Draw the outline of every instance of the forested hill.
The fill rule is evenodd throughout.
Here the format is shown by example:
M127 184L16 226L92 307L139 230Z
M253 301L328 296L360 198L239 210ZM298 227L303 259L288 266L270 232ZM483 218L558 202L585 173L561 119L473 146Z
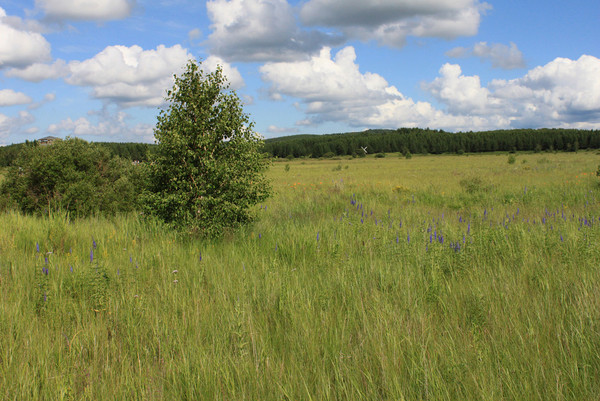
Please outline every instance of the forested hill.
M111 154L133 161L146 161L150 152L154 145L145 143L128 143L106 142L96 142L96 144L107 148ZM0 148L0 167L10 166L24 147L29 146L36 146L35 140L31 142L27 141L26 143L14 144Z
M275 157L312 157L354 155L364 154L362 148L366 148L368 154L398 152L415 154L470 153L500 151L538 151L557 150L572 151L589 148L596 149L600 148L600 130L550 129L524 129L450 133L446 131L415 128L402 128L394 130L386 130L380 129L346 133L322 135L296 135L265 140L264 151ZM99 145L107 147L112 154L134 161L145 161L155 145L143 143L98 142ZM0 147L0 167L11 165L24 146L34 146L34 142L30 142Z
M299 135L269 139L265 141L264 150L275 157L297 157L308 156L313 157L350 155L364 153L362 148L366 148L368 153L379 153L398 152L415 154L468 153L500 151L533 151L556 150L574 151L587 148L600 148L600 130L552 129L523 129L452 133L443 131L417 128L401 128L394 130L370 130L340 134L318 135Z

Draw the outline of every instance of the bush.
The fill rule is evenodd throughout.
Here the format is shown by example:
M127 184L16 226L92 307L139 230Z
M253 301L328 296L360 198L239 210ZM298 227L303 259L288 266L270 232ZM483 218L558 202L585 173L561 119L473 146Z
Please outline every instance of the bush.
M123 211L132 211L136 206L136 200L140 190L139 168L124 160L117 157L112 157L106 148L75 138L69 138L47 146L28 145L20 154L11 167L0 189L3 198L26 213L35 213L44 214L54 211L63 210L74 216L88 216L95 213L112 214Z
M463 189L463 190L469 194L485 193L491 191L492 185L481 178L477 176L473 176L471 177L465 178L460 181L460 185Z
M385 158L385 153L377 153L375 156L375 158Z
M228 85L219 66L215 72L205 75L197 62L190 60L183 74L175 77L174 87L167 92L168 108L160 112L155 130L156 151L148 168L147 185L142 199L146 213L157 217L173 228L202 236L213 237L221 235L224 229L234 228L253 219L251 207L266 199L270 193L270 187L263 174L270 161L261 154L262 139L255 133L247 115L243 113L241 101L234 91L228 91Z
M508 164L514 164L516 162L516 158L514 154L510 154L508 157Z

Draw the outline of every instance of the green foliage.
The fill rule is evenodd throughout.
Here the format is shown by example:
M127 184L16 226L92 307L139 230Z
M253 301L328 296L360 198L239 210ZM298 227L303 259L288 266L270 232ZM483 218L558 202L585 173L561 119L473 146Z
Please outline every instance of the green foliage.
M489 192L492 188L492 185L490 184L484 179L478 176L473 176L461 180L459 184L463 189L463 190L469 194L473 194Z
M63 210L74 216L88 216L95 213L105 213L112 214L122 211L132 211L136 206L136 198L139 191L139 173L132 164L117 157L111 157L106 149L76 138L68 138L48 146L25 146L10 168L0 190L5 203L12 203L25 213L38 213L45 214L51 211Z
M337 162L305 160L294 164L294 186L280 164L268 171L277 194L260 209L261 220L220 241L189 239L139 220L135 214L112 220L101 216L67 222L55 215L40 218L10 211L0 217L0 400L213 400L600 400L600 336L599 268L600 224L581 222L600 214L598 179L580 174L595 171L600 163L595 152L528 155L532 171L506 168L506 155L419 157L409 163L397 158L352 160L347 174L329 171ZM459 189L459 181L475 172L494 186L486 196L472 196ZM535 160L544 156L558 169L539 168Z
M385 158L385 153L377 153L375 156L375 158Z
M197 62L190 60L183 74L175 77L175 85L167 93L168 108L160 112L155 130L156 150L147 169L147 186L143 198L145 210L175 228L209 237L221 235L223 229L236 227L251 220L251 207L266 199L271 191L263 173L269 162L261 153L262 140L253 130L253 125L243 111L240 99L234 92L229 90L221 69L206 75Z
M516 162L516 158L515 155L511 154L509 154L508 161L507 159L508 164L514 164Z
M416 128L400 128L395 130L378 129L340 134L318 135L298 135L265 140L265 150L274 156L283 158L289 154L299 157L311 155L317 158L329 153L339 156L365 153L360 148L367 147L371 153L388 153L401 152L405 157L407 153L420 154L432 154L451 153L456 154L507 151L512 152L554 150L575 151L579 149L600 148L600 130L554 129L522 129L451 133L439 130Z

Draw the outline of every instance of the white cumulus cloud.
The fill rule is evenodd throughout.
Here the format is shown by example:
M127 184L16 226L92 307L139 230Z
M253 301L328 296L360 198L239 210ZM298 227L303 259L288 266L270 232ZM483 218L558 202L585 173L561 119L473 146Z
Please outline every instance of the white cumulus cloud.
M245 83L241 75L237 69L226 62L218 56L208 56L202 63L202 67L204 71L210 72L214 72L217 68L217 66L221 66L223 74L226 77L231 89L237 90L243 87Z
M153 125L141 123L133 124L129 124L130 116L126 113L122 111L111 112L109 109L105 108L99 111L90 111L87 117L81 117L74 120L70 117L48 127L47 132L52 135L81 137L91 140L99 137L104 139L111 138L108 140L122 142L132 141L153 142Z
M403 47L408 36L431 37L439 37L447 39L452 39L461 36L470 36L476 34L479 27L481 15L489 6L485 3L480 3L476 0L380 0L376 2L367 2L359 0L310 0L302 6L300 14L302 20L306 25L332 27L340 29L345 35L366 41L374 40L381 44L396 47Z
M8 137L12 134L16 134L23 133L24 127L36 121L32 114L26 111L20 111L16 117L11 117L0 113L0 144L5 144ZM35 132L30 128L24 131L30 133Z
M489 60L494 68L511 69L524 68L526 64L522 53L515 44L511 42L510 45L500 44L501 43L489 44L486 42L479 42L471 48L458 47L450 50L446 54L447 56L455 58L469 57L471 56L478 57L483 61Z
M449 64L444 64L440 70L441 76L437 78L432 82L428 84L424 84L423 88L428 91L436 98L447 105L450 112L454 114L487 114L489 111L490 97L490 93L488 89L481 86L480 78L477 76L464 76L459 65Z
M298 125L306 125L328 121L342 121L354 126L366 127L433 126L446 127L482 125L484 121L480 118L466 117L453 117L435 108L427 102L416 102L402 95L397 88L391 85L380 75L368 72L361 73L357 64L355 50L349 46L339 51L332 59L330 48L325 48L316 56L307 61L272 63L266 64L260 69L263 79L270 84L270 92L277 98L284 96L299 98L308 118L300 121Z
M47 19L57 21L71 20L76 21L84 20L91 21L106 21L126 18L130 15L135 5L135 0L35 0L35 6L43 11Z
M49 42L38 32L29 28L27 24L15 23L15 18L7 16L5 10L0 7L0 68L7 67L13 67L22 68L36 62L42 62L51 60L51 47Z
M209 36L207 43L212 53L219 56L228 61L283 61L299 59L320 49L323 43L341 43L339 37L333 37L317 31L303 31L297 25L293 9L286 0L210 0L206 5L210 20L212 32Z
M9 106L27 104L31 103L32 99L27 95L21 92L16 92L11 89L4 89L0 91L0 106Z
M178 45L167 47L160 45L154 50L145 50L136 45L130 47L117 45L107 47L92 58L83 61L69 62L70 74L65 80L69 84L88 87L92 87L92 95L96 98L113 102L125 107L142 106L156 107L162 104L167 90L172 88L173 82L173 74L181 73L187 62L192 56L187 50Z
M23 68L12 68L7 70L4 75L11 78L14 77L22 79L31 82L40 82L49 79L57 79L65 77L69 74L70 70L68 65L63 59L57 59L56 61L50 64L42 63L34 63Z
M324 48L318 56L313 56L309 61L268 63L259 69L263 79L268 85L273 99L281 99L286 96L298 99L299 108L307 117L301 121L303 125L320 123L328 121L340 121L356 127L428 127L455 131L554 126L559 127L600 128L600 60L592 56L583 56L576 60L559 58L545 65L533 69L520 78L507 81L497 79L484 86L478 76L464 76L459 65L445 64L441 67L439 76L431 82L422 84L422 88L430 93L441 103L441 108L424 101L416 101L405 96L395 87L378 74L360 71L353 47L346 47L332 57L330 49Z
M445 64L440 70L441 76L430 83L423 84L423 88L428 91L447 107L448 111L455 115L476 116L486 118L491 121L502 119L509 122L511 127L542 127L547 126L589 128L600 128L600 59L584 54L577 60L558 58L543 66L539 66L529 71L523 77L511 80L494 80L483 88L478 76L463 76L459 65Z

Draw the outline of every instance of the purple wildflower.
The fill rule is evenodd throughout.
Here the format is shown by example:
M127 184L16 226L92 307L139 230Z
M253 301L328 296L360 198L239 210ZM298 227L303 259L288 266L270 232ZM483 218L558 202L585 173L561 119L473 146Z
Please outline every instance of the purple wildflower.
M38 252L40 252L39 246L39 243L36 242L36 252L40 253Z
M92 264L94 257L93 252L93 248L90 252L90 261Z

